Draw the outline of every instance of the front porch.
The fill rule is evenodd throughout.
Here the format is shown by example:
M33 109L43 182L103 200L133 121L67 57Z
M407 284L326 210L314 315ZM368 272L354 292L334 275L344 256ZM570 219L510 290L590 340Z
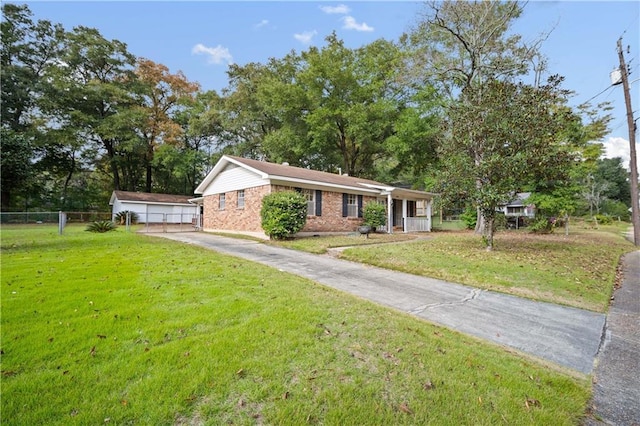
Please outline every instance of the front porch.
M392 223L390 227L386 226L384 230L389 233L393 233L395 229L403 233L418 232L430 232L432 228L431 220L432 208L432 198L425 198L425 192L398 188L394 188L394 190L389 192L385 201L387 208L387 224Z

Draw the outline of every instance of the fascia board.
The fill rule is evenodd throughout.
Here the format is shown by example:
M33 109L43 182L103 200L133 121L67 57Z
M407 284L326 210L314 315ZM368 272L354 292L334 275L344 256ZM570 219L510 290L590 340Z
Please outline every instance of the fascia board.
M338 189L356 192L361 192L373 194L380 195L380 190L365 188L361 187L357 187L346 185L342 185L326 183L310 180L309 180L272 175L268 177L272 184L277 184L281 182L290 183L295 183L308 185L316 187L325 187Z

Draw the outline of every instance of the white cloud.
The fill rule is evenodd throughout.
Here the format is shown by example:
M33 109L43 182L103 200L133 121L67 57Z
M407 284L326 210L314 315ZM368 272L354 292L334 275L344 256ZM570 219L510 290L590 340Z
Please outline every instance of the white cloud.
M344 22L343 28L349 30L353 30L366 32L370 32L374 31L374 28L369 26L365 23L357 23L355 19L351 16L345 16L343 19L343 24Z
M604 158L611 158L620 157L622 160L622 164L628 171L630 168L629 164L630 160L630 146L629 141L621 137L609 137L603 144L605 148ZM640 150L636 146L636 154L637 162L640 162Z
M346 14L350 12L350 8L343 4L339 4L341 5L333 6L320 6L320 8L324 13L329 14Z
M295 33L293 37L297 40L304 44L310 44L314 36L317 35L317 30L312 30L314 31L306 31L302 33Z
M255 30L256 29L259 29L268 25L269 23L269 21L265 19L262 19L258 24L254 25Z
M192 54L202 54L208 56L208 62L214 64L220 64L224 62L228 64L233 64L233 58L228 49L220 45L213 47L208 47L198 42L192 49Z

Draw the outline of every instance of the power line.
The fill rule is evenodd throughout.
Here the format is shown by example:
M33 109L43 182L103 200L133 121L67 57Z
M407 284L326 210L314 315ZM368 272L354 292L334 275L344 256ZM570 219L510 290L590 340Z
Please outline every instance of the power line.
M610 85L603 90L586 101L584 102L585 104L590 102L592 100L601 95L606 91L611 89L616 86L612 85Z

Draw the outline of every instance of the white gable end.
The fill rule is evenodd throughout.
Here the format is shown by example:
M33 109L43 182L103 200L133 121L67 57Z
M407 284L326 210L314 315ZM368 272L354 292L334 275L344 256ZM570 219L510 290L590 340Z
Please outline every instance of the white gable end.
M229 164L225 169L216 176L206 188L201 195L205 196L223 193L245 189L269 184L269 181L254 173L244 168Z

